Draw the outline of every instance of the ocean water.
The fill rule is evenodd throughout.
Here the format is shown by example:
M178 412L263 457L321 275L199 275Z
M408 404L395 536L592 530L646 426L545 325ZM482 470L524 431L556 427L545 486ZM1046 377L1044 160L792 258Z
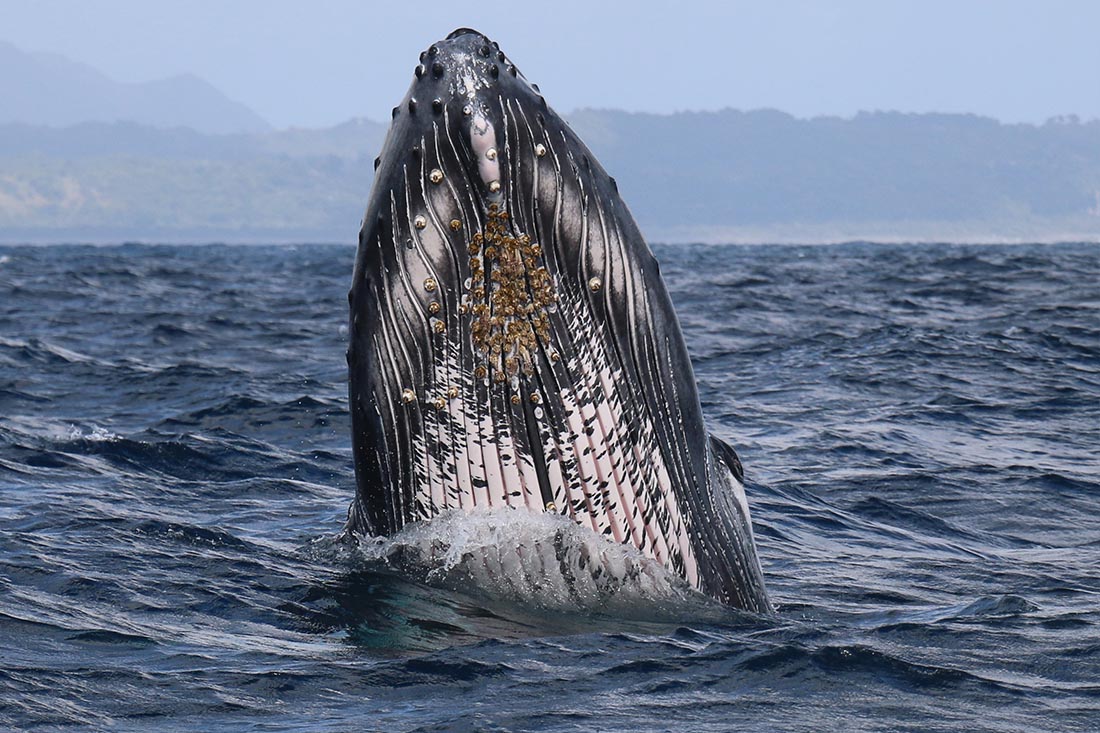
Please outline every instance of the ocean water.
M447 517L388 542L347 543L338 536L354 489L345 401L346 296L354 254L351 247L0 247L0 728L21 730L822 731L1100 731L1100 246L828 246L657 247L689 344L710 429L735 444L744 462L759 552L777 614L772 619L740 615L693 596L651 567L623 588L478 587L461 577L462 556L570 532L550 517Z

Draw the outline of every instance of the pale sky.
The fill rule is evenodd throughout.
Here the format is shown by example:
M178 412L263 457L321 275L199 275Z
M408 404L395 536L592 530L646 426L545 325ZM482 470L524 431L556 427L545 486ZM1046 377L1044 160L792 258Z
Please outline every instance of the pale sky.
M824 114L849 116L861 110L972 112L1011 122L1040 122L1055 115L1076 114L1086 119L1100 118L1100 0L790 0L610 3L593 0L474 2L428 0L373 2L350 0L155 0L2 0L0 37L26 50L57 52L91 65L120 81L146 81L188 71L202 77L278 126L328 126L358 115L384 121L410 83L419 52L458 26L473 27L491 36L560 111L594 106L653 112L771 107L804 117Z

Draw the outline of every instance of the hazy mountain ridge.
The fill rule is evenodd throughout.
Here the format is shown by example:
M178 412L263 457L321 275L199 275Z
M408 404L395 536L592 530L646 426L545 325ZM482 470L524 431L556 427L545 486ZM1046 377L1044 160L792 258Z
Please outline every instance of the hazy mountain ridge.
M976 115L861 113L852 118L821 117L801 120L775 110L691 112L668 115L637 114L610 110L581 110L569 117L573 127L591 146L607 169L618 177L623 195L643 225L673 238L693 238L731 226L760 232L827 230L829 225L846 228L849 236L883 236L893 231L902 238L938 238L934 230L980 237L984 222L990 239L1031 238L1049 228L1048 237L1098 237L1100 233L1100 121L1053 120L1043 125L1006 124Z
M142 83L123 83L115 81L91 67L56 54L24 52L12 44L0 40L0 123L21 123L62 127L93 121L109 122L128 121L159 127L188 127L206 133L257 132L269 129L268 123L246 106L229 98L204 80L189 74Z
M360 117L330 128L317 130L295 128L257 133L205 134L186 127L158 128L131 122L88 122L64 128L53 128L21 123L0 124L0 159L37 155L54 158L83 159L118 155L171 159L236 160L275 155L283 155L297 158L335 155L345 159L368 154L375 155L384 137L387 126Z
M976 116L867 113L851 118L798 119L777 111L722 111L657 115L583 109L569 116L572 125L612 175L644 231L658 241L820 241L863 238L898 240L956 239L977 240L1100 239L1100 122L1057 121L1041 125L1007 125ZM271 131L254 134L208 135L184 129L161 129L130 123L91 123L60 129L23 125L0 125L0 241L105 240L129 239L259 241L303 240L354 241L373 175L372 159L380 148L387 126L364 119L327 129Z

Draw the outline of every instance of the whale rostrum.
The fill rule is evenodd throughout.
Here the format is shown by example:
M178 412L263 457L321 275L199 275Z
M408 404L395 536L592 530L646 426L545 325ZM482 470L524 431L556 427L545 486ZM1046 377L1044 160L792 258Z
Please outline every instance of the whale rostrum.
M349 531L389 536L407 524L450 511L496 506L562 514L614 542L627 543L682 577L689 585L728 605L756 612L771 611L756 553L740 463L732 447L706 433L688 352L656 261L607 172L497 45L476 31L460 29L422 53L408 95L394 110L363 222L351 290L348 362L357 494L349 512Z

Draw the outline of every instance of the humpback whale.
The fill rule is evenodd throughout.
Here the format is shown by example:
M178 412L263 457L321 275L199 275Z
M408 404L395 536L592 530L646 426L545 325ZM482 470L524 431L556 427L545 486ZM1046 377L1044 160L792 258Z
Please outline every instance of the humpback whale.
M392 535L406 525L448 512L488 507L558 513L614 542L629 544L706 595L731 606L760 613L771 611L754 543L740 462L733 448L706 432L688 353L657 262L618 192L616 182L497 44L471 29L459 29L421 54L408 94L397 108L380 156L360 236L350 297L349 391L357 494L349 510L348 531L368 535Z

